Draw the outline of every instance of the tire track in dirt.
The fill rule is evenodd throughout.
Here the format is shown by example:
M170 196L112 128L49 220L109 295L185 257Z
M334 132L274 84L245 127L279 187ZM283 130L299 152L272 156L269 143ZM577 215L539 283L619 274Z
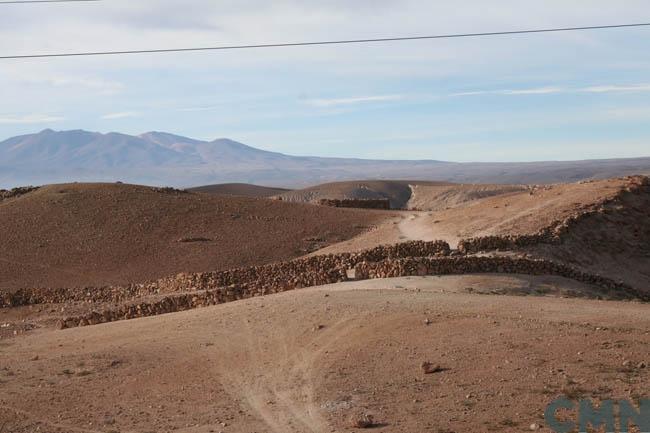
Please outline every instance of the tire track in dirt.
M237 367L226 364L220 374L223 386L236 398L243 399L253 412L275 433L305 432L320 433L331 432L331 427L322 414L315 400L314 381L315 366L321 355L347 335L352 328L353 319L346 319L320 330L314 330L314 337L300 342L281 331L272 335L258 335L247 320L242 322L241 334L232 338L239 345L241 356L231 360L238 363ZM272 364L268 360L275 351L276 362ZM313 349L313 345L318 345L317 349ZM295 351L296 346L302 348Z

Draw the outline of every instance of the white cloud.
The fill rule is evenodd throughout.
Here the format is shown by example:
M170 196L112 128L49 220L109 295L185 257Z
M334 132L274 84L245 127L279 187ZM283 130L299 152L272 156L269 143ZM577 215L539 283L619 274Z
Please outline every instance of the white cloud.
M454 97L461 96L469 96L492 95L537 95L548 94L561 93L566 91L566 89L558 87L541 87L539 88L513 89L490 90L482 91L475 91L456 93L449 95Z
M12 115L6 116L0 116L0 124L33 124L50 123L57 122L65 120L65 118L61 116L57 116L40 114L29 114L31 115L16 116Z
M317 107L331 107L353 105L366 103L396 101L404 99L403 95L378 95L374 96L368 96L344 98L322 99L312 99L307 101L308 104Z
M198 106L196 107L192 107L178 108L177 111L186 112L194 112L213 111L222 108L222 106Z
M101 116L101 119L107 120L120 119L138 117L140 113L129 111L124 112L108 113Z
M524 89L507 91L505 94L514 95L526 95L543 94L547 94L560 93L565 92L565 89L558 87L541 87L543 88L538 88Z
M564 93L602 93L625 92L633 93L636 92L650 92L650 84L634 84L630 85L607 85L572 88L555 87L553 86L534 88L520 89L510 89L488 90L463 92L450 94L451 97L466 96L497 95L540 95Z
M638 84L634 85L607 85L587 87L580 89L581 92L596 93L619 92L646 92L650 91L650 84Z
M107 80L99 78L53 78L47 81L53 85L59 87L80 87L100 92L102 94L116 94L124 89L124 84L120 82L111 80Z
M89 90L104 95L113 95L119 93L124 90L125 86L122 82L101 77L85 76L79 76L63 71L53 72L49 70L41 69L39 75L31 71L26 72L25 68L18 68L15 64L14 67L5 67L0 73L4 81L13 85L29 85L42 86L50 88L62 88L75 90L78 89Z

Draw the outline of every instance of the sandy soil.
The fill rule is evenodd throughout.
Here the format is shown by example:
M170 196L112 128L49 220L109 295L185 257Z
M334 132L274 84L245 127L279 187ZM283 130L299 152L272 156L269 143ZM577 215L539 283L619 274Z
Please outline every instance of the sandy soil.
M475 184L430 185L416 183L411 186L412 194L407 205L407 209L414 209L426 211L437 211L449 209L460 206L470 202L489 197L515 192L519 192L528 191L530 187L525 185Z
M549 431L541 413L553 398L645 399L650 381L650 306L638 303L588 300L599 294L591 287L558 277L514 275L468 275L369 280L304 289L168 315L55 331L56 318L89 308L89 304L41 305L0 310L0 433L109 432L265 433L356 432L351 421L370 413L377 424L371 432L494 432ZM189 194L122 185L69 185L49 187L0 203L0 287L16 284L116 281L187 271L228 267L286 259L326 245L318 253L354 250L403 241L444 239L454 245L459 238L489 234L530 233L616 192L623 183L617 179L520 191L484 189L429 195L432 203L445 204L445 210L386 212L331 208L258 199ZM630 197L617 212L599 214L574 228L561 247L541 246L518 252L546 257L639 282L650 281L648 197ZM440 367L427 375L420 366L426 361ZM177 242L180 237L206 237L203 241Z
M640 398L650 386L650 369L637 367L650 354L650 317L648 305L545 297L495 296L463 293L469 287L484 290L530 286L530 277L466 276L393 279L323 286L163 316L60 331L40 331L30 336L0 342L0 423L13 432L277 432L353 432L349 418L371 413L380 425L373 431L398 432L521 432L535 424L543 426L542 413L547 403L561 394L599 398ZM419 367L425 360L440 365L442 371L425 375Z
M392 243L408 240L445 240L454 248L462 238L479 236L534 233L556 220L560 220L572 214L577 210L590 205L619 191L625 181L618 179L547 186L532 190L527 189L511 192L503 190L498 194L459 203L452 208L435 211L405 211L395 218L387 220L376 229L349 240L325 248L322 252L333 252L352 251L384 243ZM427 187L430 205L440 204L430 191L438 187Z
M147 187L117 184L68 184L48 186L20 197L2 201L0 207L0 290L35 286L54 287L93 286L145 281L181 272L197 272L267 263L297 257L326 245L350 238L365 231L393 214L376 211L370 213L354 209L340 209L262 199L175 192Z

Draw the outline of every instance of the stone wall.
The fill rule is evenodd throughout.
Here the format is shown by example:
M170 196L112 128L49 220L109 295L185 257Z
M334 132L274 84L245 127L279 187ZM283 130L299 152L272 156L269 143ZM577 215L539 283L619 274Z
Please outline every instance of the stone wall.
M0 201L11 198L17 197L39 189L39 187L26 186L24 187L19 187L8 190L0 189Z
M390 199L320 199L318 202L319 205L335 207L353 208L376 209L390 210Z
M460 256L461 257L428 257L390 258L375 262L361 261L354 266L356 280L407 276L443 275L489 273L539 275L553 275L560 276L603 288L613 293L620 299L635 299L650 302L650 294L639 292L626 285L601 276L588 274L564 265L545 260L533 260L525 258ZM330 274L332 280L326 281L312 280L313 284L288 280L267 284L263 281L255 281L243 284L233 284L227 287L211 288L215 282L209 279L180 279L181 284L195 284L192 288L197 290L191 293L175 293L164 295L154 300L120 306L116 308L63 319L57 324L60 329L157 315L224 303L314 285L318 285L346 280L345 275L336 271Z
M384 245L358 252L315 256L260 266L256 266L219 271L190 274L181 274L147 283L113 287L67 288L33 288L0 295L0 307L7 307L48 303L81 302L122 302L146 296L183 291L191 291L245 284L251 289L263 294L303 287L326 284L347 280L347 270L364 261L379 261L392 258L435 256L450 255L450 247L445 241L413 241L391 245Z
M619 203L624 194L635 194L650 193L650 178L646 176L631 176L625 178L627 184L617 194L610 198L605 199L564 219L555 221L548 226L533 234L511 235L497 235L464 239L460 241L457 248L461 254L471 254L483 251L504 250L510 250L542 243L549 244L560 244L564 236L576 225L584 221L594 214L607 212L608 205Z
M601 276L586 273L566 265L543 259L513 258L514 257L458 256L456 257L443 257L437 258L421 257L390 259L379 262L367 262L359 263L355 268L355 278L360 279L387 278L406 276L443 275L487 273L495 273L535 275L550 275L563 277L602 288L607 290L620 292L623 297L650 301L650 294L638 291L623 283Z

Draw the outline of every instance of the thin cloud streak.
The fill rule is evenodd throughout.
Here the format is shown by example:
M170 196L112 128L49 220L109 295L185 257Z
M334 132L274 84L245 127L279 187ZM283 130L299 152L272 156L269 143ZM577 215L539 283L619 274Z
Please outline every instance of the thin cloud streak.
M473 91L454 93L448 96L455 97L471 96L494 95L508 95L512 96L523 95L540 95L557 94L580 93L631 93L650 92L650 84L637 84L635 85L608 85L573 88L554 87L552 86L535 88L519 89L506 89Z
M561 93L566 91L566 89L558 87L543 87L539 88L517 89L514 90L508 89L477 91L463 92L451 94L452 97L467 96L496 95L529 95L546 94Z
M639 84L637 85L619 86L615 85L593 86L580 89L581 92L598 93L617 92L646 92L650 91L650 84Z
M117 112L115 113L109 113L101 116L101 119L108 120L131 118L138 117L140 113L134 112Z
M374 96L351 97L345 98L321 99L312 99L307 101L308 104L317 107L328 107L345 106L368 103L381 102L387 102L400 100L404 99L403 95L378 95Z
M58 116L39 114L29 114L31 115L17 116L0 116L0 124L31 124L52 123L62 121L66 119L62 116Z

